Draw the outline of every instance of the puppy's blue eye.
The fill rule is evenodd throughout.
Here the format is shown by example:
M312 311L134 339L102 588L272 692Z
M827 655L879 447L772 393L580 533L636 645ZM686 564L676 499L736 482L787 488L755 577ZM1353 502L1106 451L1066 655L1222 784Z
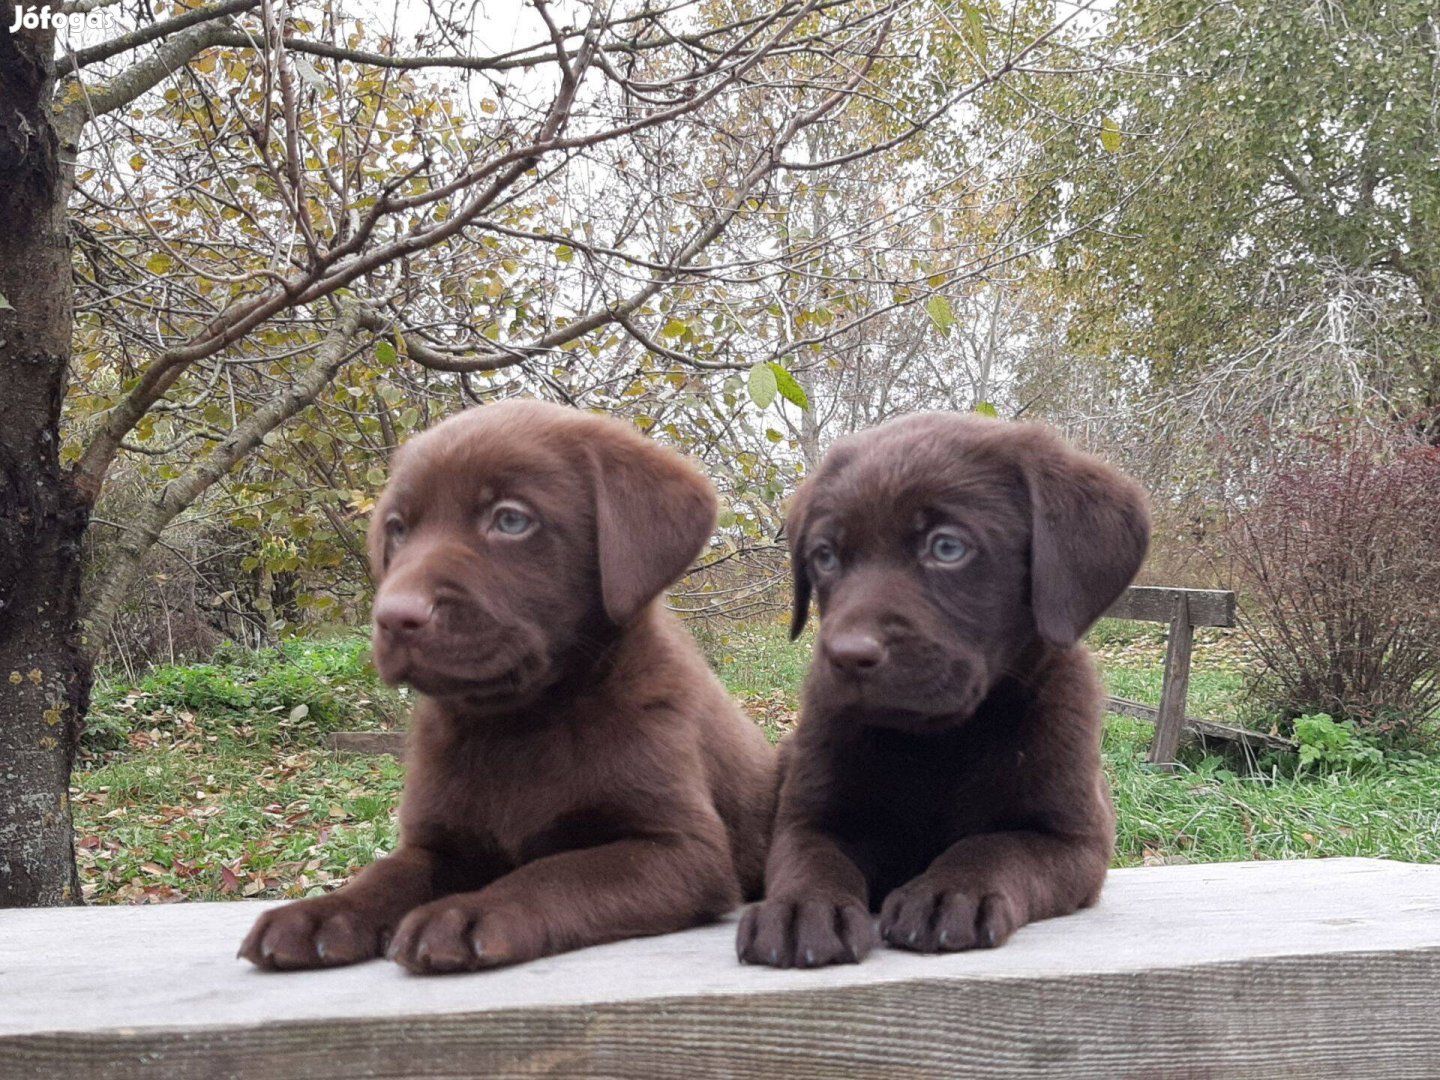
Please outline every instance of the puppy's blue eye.
M828 572L838 568L840 561L838 554L828 545L821 545L813 550L811 557L815 570L822 572Z
M494 519L494 527L500 532L507 535L519 535L528 531L534 522L530 516L519 510L512 507L502 507L496 513Z
M942 532L937 532L931 536L928 547L928 553L936 562L953 564L962 560L969 550L966 544L953 534Z

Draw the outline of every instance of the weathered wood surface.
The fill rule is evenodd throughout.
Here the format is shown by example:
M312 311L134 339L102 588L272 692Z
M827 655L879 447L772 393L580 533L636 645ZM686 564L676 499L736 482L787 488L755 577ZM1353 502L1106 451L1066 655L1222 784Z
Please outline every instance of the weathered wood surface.
M337 752L374 755L383 754L391 754L398 758L403 757L406 738L405 730L399 731L345 731L332 733L328 740L330 749Z
M1176 600L1183 597L1187 602L1190 625L1230 627L1236 625L1236 596L1232 591L1186 589L1165 587L1131 586L1104 615L1109 618L1169 623L1173 616Z
M1223 724L1194 716L1187 716L1184 720L1184 732L1192 735L1222 740L1244 746L1252 750L1272 750L1295 752L1298 747L1295 741L1286 737ZM1111 696L1107 698L1106 707L1108 711L1155 723L1158 707L1129 699Z
M327 972L265 975L232 958L237 942L264 904L242 903L0 912L0 1078L542 1076L631 1079L784 1078L1153 1077L1434 1077L1440 1073L1440 867L1348 860L1179 866L1115 871L1097 908L1026 928L999 950L929 958L882 948L862 965L809 972L745 968L734 961L732 922L671 936L617 943L498 972L434 978L413 977L384 961Z
M1195 626L1235 626L1236 598L1231 591L1131 586L1106 613L1108 618L1163 622L1169 624L1160 703L1153 716L1144 717L1155 722L1155 734L1147 757L1151 763L1167 766L1173 763L1182 734L1187 724L1186 707Z
M1184 724L1187 701L1194 632L1190 615L1189 598L1181 591L1174 599L1168 632L1160 701L1155 722L1155 734L1147 759L1153 764L1172 764Z

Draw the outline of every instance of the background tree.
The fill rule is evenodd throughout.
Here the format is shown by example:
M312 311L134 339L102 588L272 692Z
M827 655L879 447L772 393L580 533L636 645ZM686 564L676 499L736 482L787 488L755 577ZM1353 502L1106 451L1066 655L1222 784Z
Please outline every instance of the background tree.
M0 905L75 900L66 782L95 657L158 544L201 576L214 558L239 566L260 632L273 631L279 604L339 605L344 597L290 579L362 574L355 534L382 478L384 451L456 405L522 391L630 413L642 427L731 462L731 530L752 537L784 488L783 455L795 450L755 408L805 397L794 377L828 362L827 345L912 305L938 326L948 321L936 297L1035 246L1035 238L994 231L984 241L910 242L876 275L864 269L871 248L908 236L982 233L990 148L978 139L927 181L912 145L933 130L932 164L978 100L1064 45L1077 11L863 0L792 0L722 9L686 3L626 11L534 1L521 11L514 48L493 52L474 8L379 30L335 6L253 0L118 7L134 26L59 48L51 28L10 30L15 4L0 3L0 342L10 392L0 404L0 678L0 747L8 764L0 807ZM884 158L895 163L890 182L848 217L844 232L775 241L784 192L836 199L827 178ZM939 234L905 232L940 215Z
M1158 496L1157 548L1168 579L1209 572L1168 560L1167 552L1196 551L1231 483L1216 463L1239 460L1234 448L1252 447L1257 460L1336 416L1408 419L1432 442L1440 431L1440 308L1435 284L1440 246L1440 179L1433 136L1439 130L1440 40L1433 4L1364 0L1287 4L1255 0L1219 5L1182 0L1126 0L1091 26L1112 62L1025 89L1050 103L1055 118L1033 142L1031 223L1063 236L1031 281L1055 300L1051 311L1064 344L1059 365L1031 356L1026 373L1038 410L1129 464ZM1092 137L1066 137L1082 117Z

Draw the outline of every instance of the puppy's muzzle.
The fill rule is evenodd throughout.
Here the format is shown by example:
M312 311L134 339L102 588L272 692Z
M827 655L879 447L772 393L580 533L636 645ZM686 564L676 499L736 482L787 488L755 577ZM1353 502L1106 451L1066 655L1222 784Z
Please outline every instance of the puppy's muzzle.
M382 638L385 644L404 646L414 644L421 636L434 618L435 608L433 600L419 593L407 592L384 592L377 600L373 613L373 618L377 634Z
M862 631L847 631L822 636L821 647L825 659L839 672L853 679L864 679L874 674L884 666L888 657L888 649L876 635Z

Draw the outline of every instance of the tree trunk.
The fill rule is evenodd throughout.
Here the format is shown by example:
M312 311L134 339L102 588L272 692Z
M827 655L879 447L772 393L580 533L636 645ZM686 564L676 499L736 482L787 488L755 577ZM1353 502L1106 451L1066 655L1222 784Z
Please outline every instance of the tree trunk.
M14 20L14 0L0 0L0 297L0 529L0 907L79 903L68 792L79 721L89 700L90 666L78 629L82 537L88 521L88 507L68 486L59 461L59 417L67 379L72 323L71 254L65 218L69 172L51 116L53 29L8 31Z

